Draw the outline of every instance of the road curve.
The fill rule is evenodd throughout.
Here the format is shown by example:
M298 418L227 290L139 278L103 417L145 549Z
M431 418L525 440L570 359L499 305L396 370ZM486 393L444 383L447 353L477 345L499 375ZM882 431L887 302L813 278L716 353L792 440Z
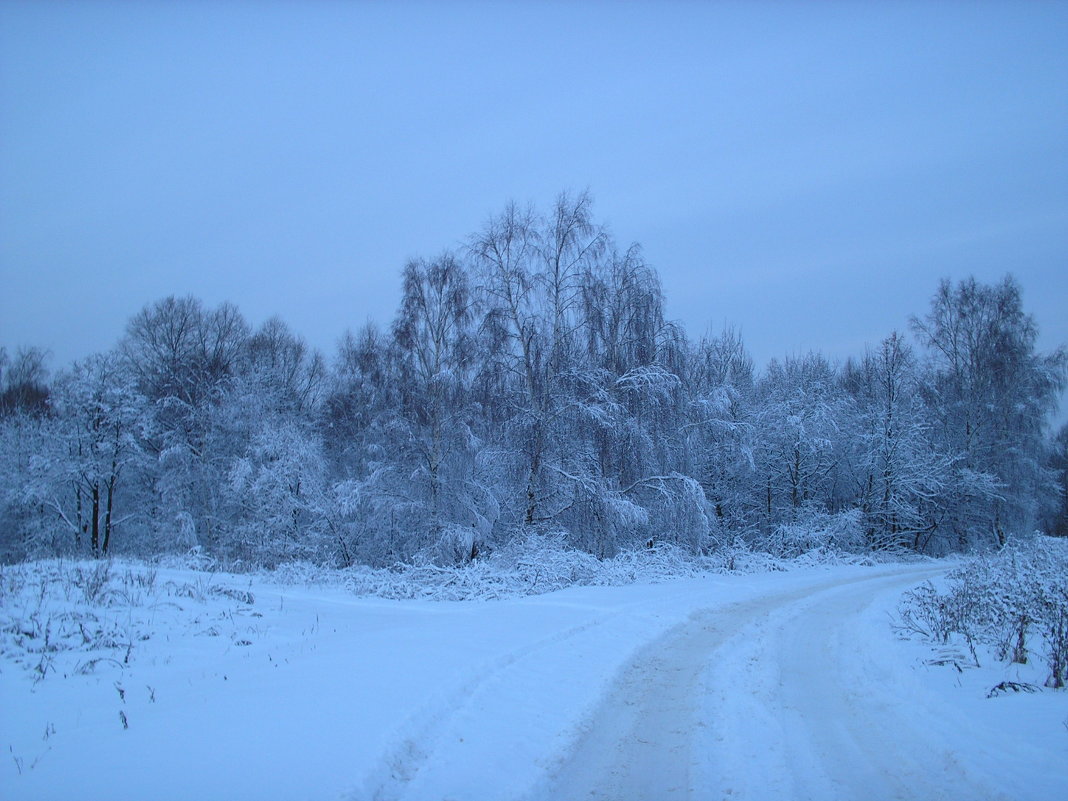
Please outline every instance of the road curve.
M965 769L911 716L907 698L899 713L887 698L871 697L872 679L852 645L860 614L880 594L899 592L938 571L925 568L849 579L718 608L703 610L643 649L624 669L565 759L532 798L628 801L678 799L985 799L1001 797Z

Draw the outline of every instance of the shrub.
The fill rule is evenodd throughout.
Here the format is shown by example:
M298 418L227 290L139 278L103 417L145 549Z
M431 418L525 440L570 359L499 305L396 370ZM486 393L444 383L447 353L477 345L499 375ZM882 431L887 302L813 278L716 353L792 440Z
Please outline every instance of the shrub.
M990 648L1000 660L1027 664L1033 652L1041 654L1050 672L1046 682L1049 687L1065 687L1068 667L1068 542L1038 535L1030 539L1013 541L998 552L973 559L947 575L946 590L938 591L929 583L907 593L899 610L901 627L943 645L949 644L954 636L963 638L978 663L975 646L981 644Z

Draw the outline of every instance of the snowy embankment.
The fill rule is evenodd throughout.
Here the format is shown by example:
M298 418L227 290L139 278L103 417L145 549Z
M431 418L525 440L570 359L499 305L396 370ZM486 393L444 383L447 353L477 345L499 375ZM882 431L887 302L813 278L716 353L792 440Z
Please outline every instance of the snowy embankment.
M618 587L573 587L542 595L491 602L437 602L356 598L342 588L282 586L265 579L162 569L139 582L131 568L125 597L95 606L97 619L87 624L83 609L90 581L67 584L65 599L35 597L5 570L3 655L0 661L0 747L9 752L0 768L0 797L15 799L460 799L558 798L581 789L622 788L616 797L660 798L671 786L696 798L852 797L901 790L906 798L957 797L949 788L968 788L962 797L1054 798L1068 796L1068 693L984 698L993 674L925 666L928 648L896 639L887 621L903 590L940 571L936 566L821 567L774 574L709 576ZM620 766L638 766L633 782ZM655 783L643 797L638 779ZM12 632L13 620L33 624Z

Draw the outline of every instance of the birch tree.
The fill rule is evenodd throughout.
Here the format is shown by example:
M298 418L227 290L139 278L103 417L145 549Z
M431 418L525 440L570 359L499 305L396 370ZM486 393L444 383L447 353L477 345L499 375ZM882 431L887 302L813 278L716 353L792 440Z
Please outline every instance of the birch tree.
M947 280L941 282L925 318L912 318L914 331L931 356L932 376L926 390L931 407L937 411L941 446L958 461L958 483L965 492L953 506L948 521L961 549L979 543L1003 544L1010 535L1032 530L1038 519L1038 498L1053 491L1052 477L1042 466L1044 426L1064 385L1066 356L1063 348L1049 354L1036 353L1037 327L1032 317L1024 312L1020 287L1010 275L995 285L983 285L971 277L954 285Z
M70 532L75 550L86 548L95 556L106 555L111 547L114 533L122 523L137 514L133 502L123 509L120 504L122 481L144 458L142 443L151 425L146 401L137 391L114 354L91 356L57 379L52 404L54 415L49 422L52 443L31 462L31 469L36 475L36 493L41 502L53 511Z

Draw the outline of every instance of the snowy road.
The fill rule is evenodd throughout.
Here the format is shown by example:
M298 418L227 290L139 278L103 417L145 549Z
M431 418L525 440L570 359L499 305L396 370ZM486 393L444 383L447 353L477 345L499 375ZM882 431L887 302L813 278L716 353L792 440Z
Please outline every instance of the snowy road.
M548 788L537 791L544 798L633 800L691 798L845 799L993 797L984 788L974 787L953 761L911 724L883 701L869 696L870 678L852 672L843 656L852 646L858 616L878 594L903 589L924 577L923 571L889 577L852 579L700 612L642 650L625 670Z
M695 734L698 728L708 725L699 717L698 706L703 693L707 691L703 678L710 665L714 665L716 653L732 636L784 605L810 594L811 590L736 604L720 610L702 610L648 646L628 665L592 719L574 749L545 792L546 797L565 799L645 799L689 797L693 782Z
M785 576L780 586L764 585L744 594L647 598L521 655L476 687L437 723L393 754L388 779L364 796L375 801L448 799L465 800L520 798L526 801L661 801L686 798L692 801L829 801L1045 799L1068 797L1068 773L1060 756L1068 744L1055 739L1041 751L1017 735L1027 724L1027 706L1001 705L958 687L931 689L932 674L907 658L910 644L895 641L887 617L904 591L945 569L912 567L835 575L799 582ZM594 656L624 630L633 646L638 641L628 622L659 609L668 617L689 606L677 625L663 625L623 659L593 697L584 670L608 659ZM587 711L575 711L585 697Z
M704 710L713 727L713 766L720 765L711 784L719 792L709 797L742 797L758 799L971 799L1008 798L989 786L949 748L916 696L901 697L899 686L889 674L902 665L878 665L879 649L867 649L861 617L875 595L888 589L900 591L905 583L899 578L852 583L781 606L758 626L759 636L746 638L746 646L713 661L709 701ZM751 769L738 772L739 759ZM749 690L738 697L741 686Z

